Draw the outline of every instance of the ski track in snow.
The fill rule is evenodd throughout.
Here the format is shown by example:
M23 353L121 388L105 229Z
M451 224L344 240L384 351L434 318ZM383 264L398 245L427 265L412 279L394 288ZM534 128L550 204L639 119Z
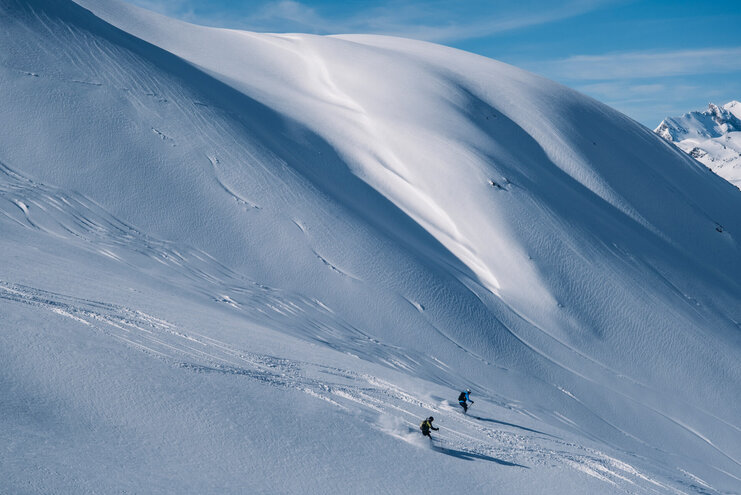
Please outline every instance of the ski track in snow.
M423 447L417 427L420 419L433 412L444 426L433 445L435 451L461 459L484 461L520 468L567 467L613 485L627 483L632 493L663 493L675 490L650 478L631 466L598 451L525 427L489 418L466 417L459 413L457 405L419 397L377 377L322 365L249 352L190 330L181 329L169 322L132 308L60 294L0 280L0 299L37 307L75 321L135 349L191 372L233 375L277 387L294 389L346 411L365 411L363 418L371 427L404 441ZM440 372L433 377L437 383L454 387L459 381L446 364L426 355L416 355L382 343L340 319L322 303L247 280L200 251L157 240L118 220L88 198L31 180L0 161L0 215L19 226L71 241L134 269L142 269L142 256L173 277L185 277L199 293L210 286L208 297L233 309L251 321L404 373L435 369ZM515 432L488 426L488 422L510 428ZM319 254L315 253L324 263L337 270ZM516 406L517 412L536 417ZM686 486L697 487L693 481Z
M209 328L189 322L183 326L157 316L170 315L163 310L114 304L121 301L116 295L98 296L108 302L79 297L85 288L63 294L34 279L30 269L22 280L13 275L0 279L0 303L23 305L75 323L63 327L69 331L96 332L127 347L167 363L177 373L255 381L268 386L300 392L359 419L373 430L416 446L428 447L416 428L421 418L433 413L441 430L436 436L432 450L458 460L504 466L532 474L540 468L567 469L577 485L579 475L600 481L611 493L718 493L712 486L719 471L731 479L727 486L739 478L714 465L727 459L738 465L738 452L723 438L723 431L739 431L726 412L736 410L731 406L715 416L699 408L705 403L686 404L701 413L685 415L639 403L651 390L650 376L645 385L608 360L589 353L601 348L587 339L621 336L615 341L624 358L641 350L646 332L598 329L596 336L549 332L532 297L515 310L512 320L527 323L510 329L502 318L504 328L510 331L516 342L554 368L581 379L576 381L542 380L566 397L564 404L580 403L582 409L598 419L592 427L556 404L536 409L537 400L516 400L490 392L483 379L468 381L453 358L448 363L419 350L409 350L380 341L372 332L342 311L341 302L320 299L308 286L305 292L291 292L259 283L227 267L231 261L215 251L218 261L204 251L149 236L148 224L137 217L130 219L144 230L125 224L90 198L104 201L96 190L69 186L69 191L30 180L43 162L58 165L61 174L70 171L63 168L80 163L97 171L109 171L107 158L93 158L101 163L68 158L74 154L44 156L33 164L22 163L18 150L8 149L1 158L30 172L28 178L0 161L0 226L19 257L24 245L14 244L13 234L24 229L21 240L50 241L52 246L71 247L105 260L101 266L134 272L144 284L152 281L175 289L185 305L191 300L216 302L210 309L222 307L242 320L316 345L317 355L309 354L311 362L258 353L209 336ZM3 39L19 53L7 50L7 63L0 63L0 75L8 82L11 96L17 86L45 103L37 119L39 129L48 122L42 116L60 111L54 99L43 100L44 92L61 90L70 103L122 100L103 108L122 113L119 118L130 119L142 133L127 137L141 140L143 149L150 149L152 157L177 168L183 164L183 154L192 157L195 165L172 169L195 180L193 182L163 182L153 202L134 205L144 210L160 207L157 201L166 200L170 185L198 184L206 200L223 192L230 197L217 205L238 206L228 213L246 221L269 218L295 222L307 240L309 265L356 287L372 279L358 267L358 254L343 256L348 247L358 248L351 241L336 251L328 248L329 241L346 242L316 233L317 222L302 218L305 208L325 208L327 203L314 200L314 187L304 169L332 164L312 155L335 150L352 173L383 195L478 276L480 282L495 294L507 295L516 282L538 292L538 285L527 286L527 277L498 265L485 252L499 238L507 240L507 232L478 237L478 227L508 225L503 218L500 223L482 223L471 229L467 216L452 206L448 197L420 182L418 175L429 170L409 159L409 150L420 156L411 138L408 148L386 138L394 127L386 124L398 120L366 90L376 85L371 76L348 69L354 61L345 57L365 52L349 51L346 55L333 50L342 47L329 39L302 35L238 34L283 48L298 63L283 68L281 56L257 43L241 44L233 32L212 31L213 41L206 29L181 26L185 34L182 40L163 21L161 35L169 40L147 42L147 18L135 23L143 33L131 33L145 42L118 35L93 18L68 19L56 7L72 16L77 9L60 0L28 2L29 17L20 21L26 32L13 34ZM643 216L643 213L660 213L674 204L680 217L691 213L686 228L710 225L727 245L734 243L735 222L732 216L714 221L720 212L712 199L714 188L690 181L690 173L680 169L676 181L667 181L659 165L672 161L649 146L635 146L649 154L639 175L627 164L609 160L592 150L600 136L587 127L599 129L619 118L602 108L580 102L562 103L576 97L503 67L464 62L464 56L447 53L439 59L431 45L424 49L414 43L373 38L355 41L397 55L384 60L384 81L403 76L422 89L429 78L449 85L433 99L419 99L419 106L399 106L413 116L420 110L429 108L452 121L452 125L433 128L441 131L440 137L454 133L455 118L460 116L460 108L449 112L449 105L438 106L438 96L448 97L471 108L466 111L486 108L486 121L490 115L509 124L487 127L473 126L488 135L483 139L463 142L460 157L466 162L468 152L481 155L472 169L490 193L507 200L501 207L523 208L522 217L508 219L550 229L571 252L559 259L560 250L549 248L533 254L544 271L542 284L552 283L553 291L541 291L562 309L561 296L577 289L568 285L574 281L591 282L580 289L600 288L584 274L558 274L555 265L564 265L566 269L594 263L588 249L593 235L596 241L611 241L611 236L583 218L586 237L572 231L583 223L572 222L561 214L566 210L552 209L551 198L538 189L542 185L519 168L523 163L508 163L508 155L518 147L521 155L550 160L587 189L668 243L687 249L690 256L705 255L703 242L699 250L684 236L684 227L674 232L675 221L664 221L663 214ZM676 281L682 270L665 274L641 258L640 244L608 242L610 254L625 264L604 263L591 272L592 278L619 279L624 269L640 265L645 280L658 280L692 305L696 318L688 323L700 323L711 314L707 298L696 297ZM663 446L660 439L641 440L640 428L620 427L614 415L621 414L621 407L637 402L662 419L661 425L671 423L672 431L698 438L720 455L696 454L684 446L698 444L678 441L675 445ZM406 300L428 324L424 329L436 332L468 357L473 357L484 367L498 368L498 372L524 371L493 363L471 342L458 335L451 337L443 319L434 316L441 309L437 298L410 296L410 291L386 291L400 300ZM464 381L481 392L469 417L461 414L456 403L419 392L438 386L454 389ZM498 416L478 408L505 412L508 421L517 414L533 418L539 426L547 415L568 426L564 438L532 428L496 419ZM655 197L669 201L667 207L655 209L642 204L638 193L634 196L635 176L660 185ZM607 426L646 448L635 451L597 440L600 427ZM521 249L529 257L539 240L513 239L500 247L502 256ZM586 391L573 386L582 382L616 399L604 406L588 402ZM17 112L11 97L5 102L19 129L25 129L26 105L19 103ZM151 178L157 187L157 171L137 170L138 163L123 160L115 165L140 172L131 179ZM620 139L638 139L630 126L614 128L617 156L629 146L618 146ZM190 35L199 48L212 49L219 45L219 55L212 60L199 59L201 51L189 52ZM424 63L425 69L397 74L399 61ZM445 185L483 199L467 180ZM609 314L583 307L582 321L601 323L600 315ZM635 395L613 386L602 375L630 382ZM365 369L376 367L382 377L354 370L351 359L359 357ZM567 113L584 111L583 129L568 129L573 123ZM571 181L562 182L561 173L554 174L556 191L572 192ZM496 78L478 76L468 69L478 67L495 70ZM80 138L80 147L84 149L98 137L95 129ZM731 265L735 251L713 247ZM703 421L694 418L714 418L708 424L722 423L724 428L702 428ZM545 97L556 104L552 109L540 108L537 98ZM514 148L501 149L494 137L501 134ZM697 197L683 193L683 186L699 186ZM342 357L328 366L323 359L336 351ZM24 270L35 261L31 255L18 266ZM717 397L723 397L725 382L718 380ZM596 445L623 459L619 460L589 446ZM593 112L606 112L605 120L591 119ZM295 136L291 119L300 123L305 116L306 129L296 125ZM490 87L499 94L490 99L484 98ZM680 467L692 470L701 463L700 477ZM580 140L590 141L583 158ZM552 133L554 125L563 122L564 131ZM627 175L613 174L610 169L624 168ZM393 90L384 93L382 100L392 100ZM443 169L429 167L430 178ZM409 383L416 380L425 384L416 389ZM288 120L272 119L274 111ZM677 313L674 321L682 322L684 313ZM543 210L532 218L523 213ZM706 376L725 378L720 371ZM230 48L247 48L236 55ZM298 205L293 212L284 209L288 205ZM732 356L726 371L732 375ZM12 27L14 19L0 19ZM7 139L11 146L23 139ZM631 179L630 190L621 181ZM624 461L634 460L641 470ZM622 341L623 334L637 342ZM352 73L360 82L347 80ZM532 194L532 204L522 199ZM35 136L42 145L46 136ZM415 129L422 122L410 120ZM466 114L462 124L474 117ZM647 299L657 295L647 290ZM90 197L72 192L79 189ZM643 278L634 280L642 288ZM201 70L210 75L200 79ZM423 341L425 334L414 335ZM107 188L118 184L105 182Z
M217 302L225 304L244 315L249 320L352 355L374 356L379 362L391 368L408 371L433 367L446 372L444 365L420 354L413 354L380 342L359 329L342 320L329 308L320 301L285 292L245 278L221 264L204 252L155 239L120 221L87 198L78 194L70 194L24 177L0 161L0 214L18 225L60 238L79 242L78 246L127 265L130 269L141 270L151 263L182 285L182 278L189 282L193 290ZM315 251L316 256L331 269L347 277L354 278L336 267Z
M492 462L505 466L534 469L540 466L571 468L611 484L625 484L631 493L682 493L652 479L628 464L597 451L530 428L477 416L475 405L468 416L461 414L456 405L444 401L436 403L370 374L315 363L256 353L244 350L138 310L114 304L70 296L0 280L0 299L45 310L75 321L90 329L186 371L197 373L217 373L257 381L270 386L297 390L346 411L363 412L360 416L369 426L404 441L423 447L426 443L417 430L419 419L431 413L437 417L436 424L441 427L432 444L435 451L467 460Z

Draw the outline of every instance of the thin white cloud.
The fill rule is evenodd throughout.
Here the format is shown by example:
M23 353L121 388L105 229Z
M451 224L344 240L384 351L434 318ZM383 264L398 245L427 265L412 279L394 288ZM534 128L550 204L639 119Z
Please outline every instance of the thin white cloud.
M554 2L556 6L541 7L525 13L493 12L473 20L443 22L435 24L426 24L419 19L424 15L430 16L429 9L426 5L418 4L409 9L406 16L399 18L388 17L372 19L364 26L356 26L360 28L366 27L376 33L402 36L438 42L448 42L479 38L539 25L544 25L580 15L605 6L608 2L602 1L573 1L569 2ZM444 19L452 17L449 12L441 11L435 16Z
M573 85L574 89L589 95L617 109L639 121L651 129L655 128L664 117L680 115L689 111L702 109L708 102L725 103L733 95L738 94L737 87L709 87L674 80L670 81L657 79L661 82L646 82L646 79L629 80L601 81Z
M262 23L266 25L273 26L282 24L293 26L303 26L310 28L314 31L322 31L331 30L336 24L318 14L316 10L301 3L290 0L282 0L267 3L255 13L244 18L240 21L249 25Z
M670 87L665 84L658 83L646 84L634 84L629 81L603 81L594 83L580 84L573 87L582 92L605 99L612 100L619 98L624 99L654 97L657 95L666 94L670 91ZM672 90L676 90L677 86L671 86Z
M543 25L578 16L604 7L614 1L586 1L554 2L546 7L535 8L529 12L507 13L493 13L472 21L468 19L464 22L430 25L420 24L413 19L405 19L401 22L392 22L384 28L380 29L378 34L391 34L438 42L451 42L484 37L534 26ZM425 9L424 5L419 5L420 9ZM441 17L446 17L445 13L441 13Z
M450 42L484 37L504 32L555 22L587 13L624 0L572 0L564 2L537 2L529 7L511 3L490 5L476 9L446 2L429 2L401 1L387 2L342 16L337 16L322 12L306 4L293 0L277 0L265 2L251 13L241 16L233 12L227 13L194 14L197 0L128 0L146 8L191 22L261 31L284 32L307 32L321 34L337 34L360 33L393 35L438 42Z
M529 69L560 80L610 80L652 78L700 74L741 72L741 47L707 49L664 52L633 52L596 55L578 55L563 59L527 64Z
M190 0L126 0L131 3L143 8L171 17L181 18L193 15L193 2Z

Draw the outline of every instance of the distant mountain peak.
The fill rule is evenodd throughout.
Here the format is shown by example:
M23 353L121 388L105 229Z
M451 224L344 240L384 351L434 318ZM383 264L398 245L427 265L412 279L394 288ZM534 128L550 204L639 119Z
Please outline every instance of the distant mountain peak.
M741 131L741 103L734 100L722 106L710 103L705 111L694 111L684 114L680 117L670 117L662 121L654 131L668 141L676 142L691 138L718 138L730 132Z
M721 106L709 102L707 110L690 112L678 117L669 117L663 120L654 132L666 140L671 142L690 155L730 182L741 188L741 105L738 101L734 100Z

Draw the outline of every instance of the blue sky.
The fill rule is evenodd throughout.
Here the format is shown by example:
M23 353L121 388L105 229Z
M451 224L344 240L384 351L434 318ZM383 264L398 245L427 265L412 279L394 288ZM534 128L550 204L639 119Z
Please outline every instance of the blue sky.
M579 90L620 110L652 129L665 117L705 107L709 102L722 103L741 98L741 1L577 0L555 1L533 0L443 1L389 0L374 2L352 0L128 0L134 3L170 16L201 24L269 32L306 32L319 34L362 33L388 34L433 41L491 57L535 72Z

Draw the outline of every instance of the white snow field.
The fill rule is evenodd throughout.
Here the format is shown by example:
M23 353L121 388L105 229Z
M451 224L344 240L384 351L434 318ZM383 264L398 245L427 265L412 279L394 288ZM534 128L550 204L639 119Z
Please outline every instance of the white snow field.
M707 110L690 112L678 117L671 117L663 120L654 131L668 141L675 143L678 147L695 158L716 173L741 189L741 102L733 101L720 106L710 103Z
M496 61L438 45L389 37L260 34L190 25L109 0L0 0L0 493L279 493L736 494L741 487L741 191L634 121L607 106L553 82ZM422 438L417 425L428 415L435 416L434 442ZM455 399L467 386L475 403L465 417Z

